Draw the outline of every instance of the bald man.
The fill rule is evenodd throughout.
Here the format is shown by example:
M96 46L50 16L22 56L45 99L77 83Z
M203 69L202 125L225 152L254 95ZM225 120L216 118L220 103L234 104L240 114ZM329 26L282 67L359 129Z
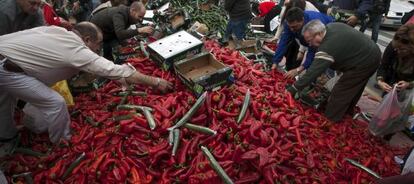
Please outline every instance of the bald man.
M104 57L112 61L112 46L116 43L135 36L139 34L150 34L153 32L153 28L149 26L139 28L135 29L129 29L130 25L136 24L142 21L146 12L145 6L140 2L133 2L130 7L122 5L115 7L104 9L96 13L92 16L90 21L96 25L101 29L103 33L104 48Z
M83 22L74 26L73 31L68 31L63 28L53 26L47 27L40 27L2 36L0 36L0 100L0 142L6 142L13 139L17 134L17 130L13 121L13 111L16 99L22 99L28 103L23 110L25 114L24 123L31 122L32 127L27 127L37 133L48 131L51 142L56 143L62 138L66 140L70 138L69 126L70 122L70 117L64 99L56 92L48 87L56 82L67 79L81 71L88 72L100 76L119 81L125 85L133 84L137 83L151 86L164 92L168 91L172 88L172 84L162 79L144 75L138 72L130 65L117 65L110 61L100 56L96 53L100 51L102 40L102 34L97 26L91 23Z

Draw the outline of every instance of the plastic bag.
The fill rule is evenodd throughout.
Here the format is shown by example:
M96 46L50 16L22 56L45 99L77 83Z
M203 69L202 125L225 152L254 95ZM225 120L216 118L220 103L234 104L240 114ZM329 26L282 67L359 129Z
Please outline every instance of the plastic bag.
M65 100L67 105L69 106L73 106L74 104L73 96L72 95L70 91L66 80L63 80L58 82L51 87L53 89L61 95Z
M335 76L333 78L329 79L327 83L326 83L324 87L329 91L333 91L332 90L343 74L344 73L342 73L339 74L335 72Z
M403 175L414 172L414 147L412 147L410 152L406 155L404 159L404 163L402 167L402 171L401 175Z
M398 94L395 85L393 89L389 94L387 94L384 98L379 107L372 118L369 124L369 129L372 134L376 136L381 136L396 132L404 129L405 124L408 120L410 110L411 106L412 96L412 91L405 91Z

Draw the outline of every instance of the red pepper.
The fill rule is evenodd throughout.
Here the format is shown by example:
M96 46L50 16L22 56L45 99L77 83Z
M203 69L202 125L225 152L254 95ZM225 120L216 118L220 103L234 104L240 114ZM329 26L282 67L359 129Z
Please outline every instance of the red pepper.
M94 175L96 173L97 169L102 161L106 158L108 157L109 153L110 152L106 152L103 154L99 155L93 163L89 168L88 171L89 169L89 173Z
M290 127L290 123L286 120L286 118L282 116L282 118L281 116L279 120L281 125L281 126L286 129L286 128Z
M177 160L179 164L184 164L186 161L186 159L188 152L189 149L191 144L189 143L191 142L184 139L181 142L182 145L180 146L183 147L179 150L178 159L179 160Z
M297 140L300 146L304 146L303 142L302 141L301 135L298 128L296 128L295 131Z
M290 92L286 92L287 100L287 101L289 108L294 109L295 107L295 103L293 98Z
M238 113L231 113L226 111L222 109L220 109L220 111L218 113L220 117L225 117L223 118L230 117L237 117L238 115Z
M221 99L218 105L218 108L221 109L224 107L226 100L226 94L225 96L222 92L221 97Z
M190 122L193 123L198 124L205 123L206 119L207 119L207 115L205 114L200 114L200 115L191 119Z
M114 175L116 180L120 182L123 181L121 176L120 171L118 167L115 167L112 171L113 175Z
M167 118L171 116L171 112L161 106L157 104L158 105L154 105L153 107L156 111L161 113L161 115L165 118Z
M166 141L161 141L163 142L159 143L153 147L150 147L149 150L148 149L150 155L155 154L161 151L161 150L165 150L168 146L168 142Z
M56 163L55 164L49 171L49 178L54 179L60 177L59 173L62 169L63 168L64 160L62 160L64 159L60 160Z
M293 126L299 126L300 125L301 117L302 116L298 116L294 118L292 122Z

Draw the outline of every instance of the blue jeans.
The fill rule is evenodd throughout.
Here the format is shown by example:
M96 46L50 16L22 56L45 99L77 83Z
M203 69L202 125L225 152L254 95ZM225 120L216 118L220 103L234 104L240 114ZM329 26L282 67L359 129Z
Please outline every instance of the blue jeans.
M372 25L372 32L371 39L376 43L377 43L379 31L382 18L382 14L370 14L369 17L369 21ZM365 32L365 31L367 27L368 22L363 22L360 29L361 32Z
M250 19L236 20L237 21L233 20L230 19L227 25L225 36L225 39L229 39L232 34L234 34L237 38L238 39L242 40L245 36L246 29L247 27L247 23L248 23Z

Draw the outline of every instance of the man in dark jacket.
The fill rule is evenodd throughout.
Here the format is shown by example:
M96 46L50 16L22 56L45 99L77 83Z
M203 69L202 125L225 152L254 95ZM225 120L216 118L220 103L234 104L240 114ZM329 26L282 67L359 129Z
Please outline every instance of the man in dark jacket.
M43 14L39 8L41 4L41 0L0 0L0 36L2 35L11 33L44 25Z
M225 0L225 10L229 13L230 17L230 19L227 26L225 35L224 40L228 40L232 34L234 34L238 40L242 40L245 36L245 32L248 24L252 16L251 9L250 1L248 0Z
M325 26L320 20L315 20L308 23L303 29L303 34L304 38L310 45L318 48L313 62L303 77L302 77L292 85L285 88L294 95L312 83L312 82L329 68L344 73L332 90L326 107L325 114L328 119L334 122L340 121L347 111L353 114L353 110L364 90L365 86L369 79L375 72L381 60L381 52L377 45L362 33L349 26L342 23L332 23Z
M140 2L135 2L129 7L122 5L105 9L98 12L93 16L91 18L91 22L98 26L102 30L103 34L104 50L104 57L109 60L113 60L112 55L112 47L114 42L121 41L126 39L131 38L139 34L150 34L153 32L153 28L151 26L147 26L135 29L129 29L130 25L136 24L142 20L145 14L146 10L144 5Z
M372 7L372 0L333 0L332 5L332 6L337 8L338 12L333 15L337 20L338 21L343 21L342 19L343 17L341 16L345 15L346 19L344 20L348 25L352 26L356 26L358 22L358 21L362 21L368 13L369 9L370 11Z
M391 0L373 0L373 5L371 9L368 14L369 16L369 22L373 23L372 24L372 30L371 39L375 42L377 42L378 38L379 31L382 18L384 14L387 15L389 11ZM361 32L365 32L368 23L362 20L362 25L360 29Z

